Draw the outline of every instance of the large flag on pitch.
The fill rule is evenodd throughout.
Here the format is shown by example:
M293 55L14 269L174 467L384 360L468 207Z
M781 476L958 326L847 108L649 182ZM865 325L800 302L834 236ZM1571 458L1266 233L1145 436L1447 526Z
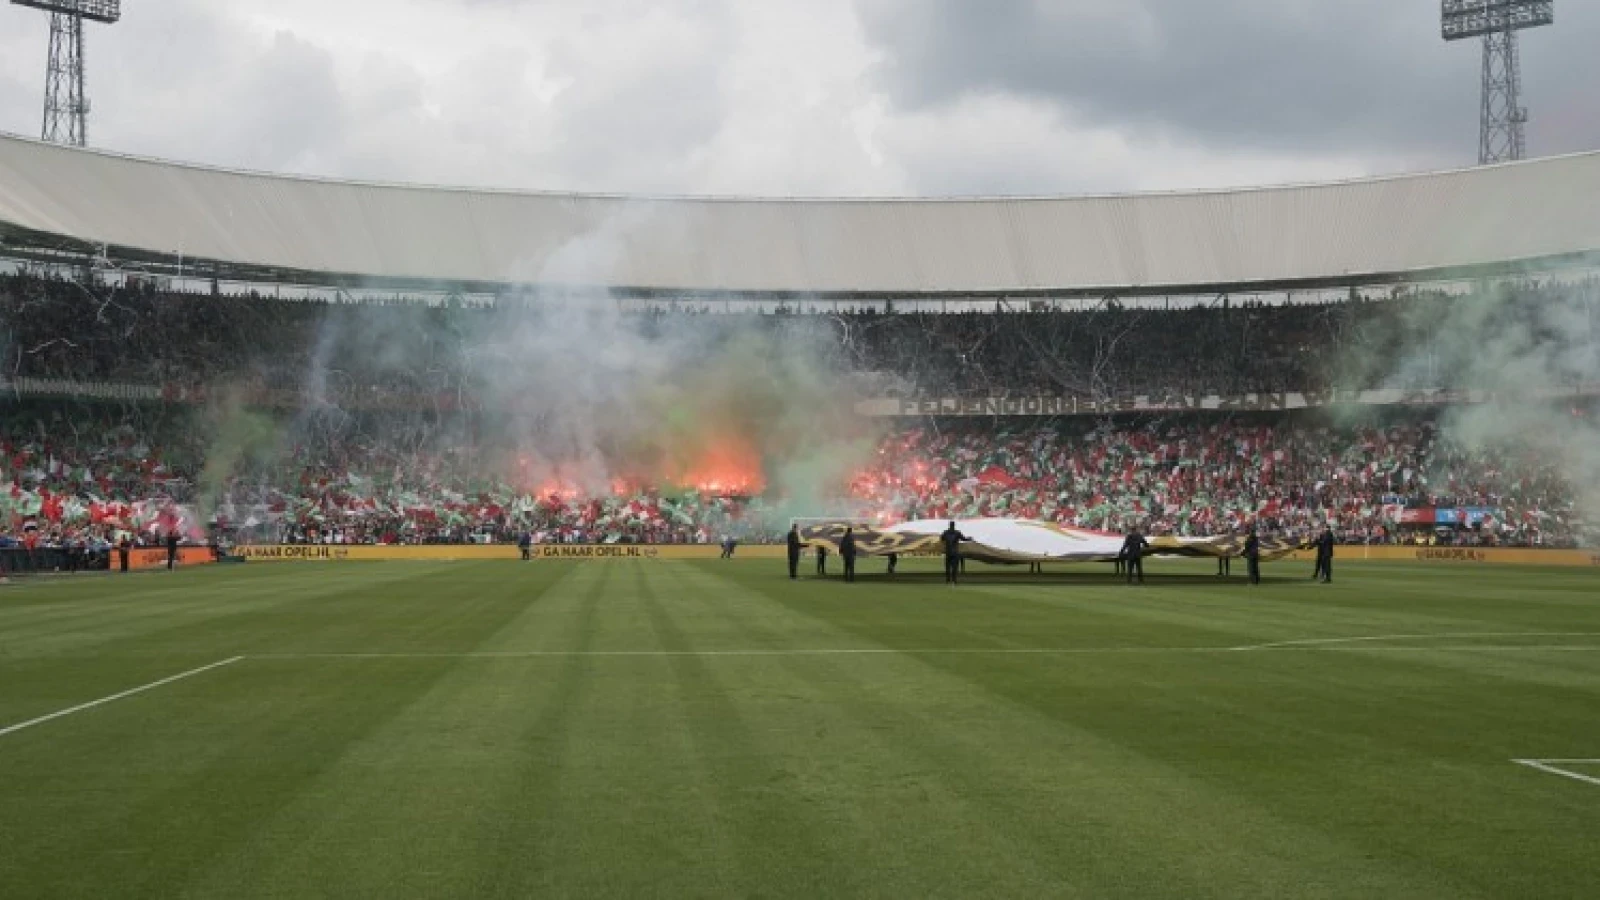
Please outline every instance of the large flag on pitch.
M976 561L1001 564L1039 562L1107 562L1116 560L1123 544L1123 536L1068 527L1029 519L984 518L957 520L957 529L970 540L962 544L963 555ZM942 552L940 536L950 523L946 520L924 520L881 528L850 526L845 523L824 523L801 527L801 537L808 545L825 547L835 552L847 526L853 527L858 553L868 556L901 555L932 555ZM1200 538L1159 536L1147 538L1152 556L1238 557L1243 551L1243 534ZM1310 546L1309 542L1278 538L1261 538L1261 559L1269 562Z

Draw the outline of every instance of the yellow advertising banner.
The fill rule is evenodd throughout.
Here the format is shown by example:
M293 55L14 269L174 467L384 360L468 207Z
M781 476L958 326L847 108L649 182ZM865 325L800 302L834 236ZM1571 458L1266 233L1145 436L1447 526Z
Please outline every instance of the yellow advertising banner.
M1463 565L1504 564L1582 567L1600 566L1600 550L1560 550L1516 548L1393 546L1339 546L1335 552L1335 561L1401 561L1418 563L1458 564ZM1289 558L1311 563L1315 558L1315 551L1298 551Z
M140 548L129 551L129 568L135 570L162 568L167 565L167 551L163 548ZM214 553L207 547L181 547L178 551L178 564L185 567L215 563ZM120 564L117 553L114 549L110 555L112 568L116 568Z
M421 561L520 560L520 550L514 545L245 545L234 548L235 554L253 562ZM717 545L536 545L530 549L532 558L538 560L716 559L722 550ZM782 559L785 549L780 546L741 546L736 551L736 558Z

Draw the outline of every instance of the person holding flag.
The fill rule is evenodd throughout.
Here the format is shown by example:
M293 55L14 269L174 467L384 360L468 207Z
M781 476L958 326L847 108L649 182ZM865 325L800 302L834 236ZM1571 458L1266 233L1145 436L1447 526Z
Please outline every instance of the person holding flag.
M852 528L847 528L840 542L840 553L844 568L844 581L849 582L855 582L855 567L857 555L857 547Z
M1133 584L1136 577L1139 584L1144 584L1143 564L1142 560L1145 549L1149 546L1148 542L1142 535L1136 526L1126 537L1120 553L1120 557L1124 560L1127 582Z
M792 524L786 538L787 557L789 576L791 580L797 580L797 573L803 547L803 543L799 533L797 524Z
M1253 586L1260 584L1260 542L1254 525L1252 523L1246 537L1243 554L1246 560L1249 583Z
M1331 527L1325 526L1315 543L1316 551L1316 564L1313 578L1324 583L1331 583L1331 564L1333 556L1335 542Z
M956 585L963 568L963 561L960 548L962 542L972 540L957 529L955 521L951 521L947 529L941 534L940 539L944 551L945 573L945 580L947 584Z

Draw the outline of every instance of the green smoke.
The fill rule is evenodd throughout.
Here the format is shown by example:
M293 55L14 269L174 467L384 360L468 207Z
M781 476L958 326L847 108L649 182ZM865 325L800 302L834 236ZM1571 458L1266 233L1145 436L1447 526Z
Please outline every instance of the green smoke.
M226 491L229 480L250 465L267 465L278 455L280 442L278 429L271 416L246 408L242 390L228 388L217 395L206 409L204 416L212 436L198 480L197 503L201 521L209 521Z

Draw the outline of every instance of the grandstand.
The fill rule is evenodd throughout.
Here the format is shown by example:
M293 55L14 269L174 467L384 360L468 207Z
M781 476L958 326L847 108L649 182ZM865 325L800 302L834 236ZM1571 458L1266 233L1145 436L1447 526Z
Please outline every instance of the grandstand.
M1259 524L1276 533L1303 533L1327 521L1353 543L1417 539L1570 546L1580 541L1579 495L1560 459L1506 442L1471 447L1438 426L1450 408L1505 399L1509 386L1440 324L1472 312L1477 329L1550 331L1541 353L1566 362L1512 392L1577 417L1592 412L1596 386L1596 284L1586 267L1600 241L1600 213L1582 199L1600 179L1600 153L1456 172L1287 188L1104 198L907 201L640 199L362 185L207 169L0 138L0 248L9 262L0 297L6 343L8 539L105 548L121 534L152 541L159 520L180 516L189 539L360 543L513 542L524 532L549 543L714 543L722 535L774 541L790 517L826 511L879 521L1006 514L1116 532L1140 524L1163 534L1202 535ZM876 444L825 485L773 483L784 452L730 412L760 398L658 399L719 423L714 438L690 440L663 420L623 433L505 393L504 381L563 379L534 358L586 371L590 361L532 339L483 354L532 310L630 337L644 356L667 344L714 379L745 380L702 363L755 334L772 347L806 344L792 368L857 375L813 386L840 415L823 436ZM631 369L602 373L583 405L608 409L664 374ZM1547 309L1587 316L1587 328L1546 327ZM217 446L225 430L249 448Z

